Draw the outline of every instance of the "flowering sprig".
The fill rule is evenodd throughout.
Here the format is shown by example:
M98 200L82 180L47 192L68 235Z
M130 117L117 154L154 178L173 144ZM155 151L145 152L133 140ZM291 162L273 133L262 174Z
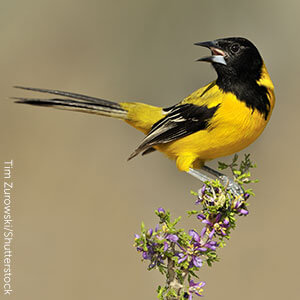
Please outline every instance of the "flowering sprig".
M202 296L205 283L204 281L194 282L195 278L198 278L195 272L199 271L205 261L210 267L214 261L219 261L217 250L225 246L225 241L229 239L231 231L236 227L236 216L245 216L249 214L247 200L253 193L251 189L245 190L244 193L238 196L234 194L224 185L218 180L205 183L198 193L191 193L197 196L195 204L200 207L199 210L188 211L188 216L196 216L199 225L204 226L198 230L192 229L187 233L182 229L175 228L181 218L181 216L171 222L170 212L160 208L155 211L160 221L155 228L146 229L144 223L142 223L140 234L136 234L134 246L142 255L142 259L149 261L148 270L156 268L166 277L166 285L163 287L159 286L157 291L159 299L164 300L187 299L191 300L193 295ZM256 166L249 160L249 155L245 155L245 159L238 166L237 162L238 158L236 154L231 164L219 163L219 168L223 170L229 168L233 174L235 180L241 187L244 191L244 185L256 181L250 180L250 169Z

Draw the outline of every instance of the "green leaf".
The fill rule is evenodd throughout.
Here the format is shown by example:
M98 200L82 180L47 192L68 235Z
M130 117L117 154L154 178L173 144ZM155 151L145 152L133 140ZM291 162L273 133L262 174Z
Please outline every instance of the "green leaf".
M188 216L195 215L193 214L197 214L200 212L196 210L191 210L193 211L187 211Z
M164 294L166 290L166 288L164 287L158 286L157 291L158 295L157 296L158 299L163 300L164 300Z
M227 169L229 166L225 163L218 161L218 169L223 170Z
M243 173L239 170L234 170L233 172L234 174L239 176L240 175Z
M233 158L233 159L232 163L236 163L238 159L238 154L235 154Z
M189 273L194 276L194 277L199 278L191 269L189 272Z
M144 235L146 232L145 225L143 221L141 224L141 231Z
M198 196L198 193L192 190L190 192L191 195Z
M178 216L180 217L176 218L172 224L172 228L173 227L181 220L181 216Z

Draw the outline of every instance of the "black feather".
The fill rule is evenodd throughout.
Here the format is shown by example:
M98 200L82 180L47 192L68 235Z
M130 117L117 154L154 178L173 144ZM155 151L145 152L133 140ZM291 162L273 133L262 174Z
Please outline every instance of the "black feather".
M137 149L130 155L129 159L131 159L143 151L146 151L150 148L155 145L167 143L184 137L201 130L207 129L209 126L209 122L219 107L220 105L213 107L209 108L206 106L199 106L191 104L180 104L163 110L170 112L163 118L153 125L151 130Z
M156 149L152 147L150 148L149 148L143 152L142 153L143 156L151 153L155 151L156 151Z
M71 98L87 103L100 106L105 106L111 108L122 109L120 105L118 103L103 99L84 95L81 94L68 92L64 91L47 89L18 86L14 86L15 88L32 91L50 94ZM35 99L26 99L29 100L25 102L26 98L16 98L14 99L19 99L22 101L16 101L19 103L26 103L31 104L38 105L38 102L34 103ZM47 100L49 102L53 100L63 100L61 99L37 99L35 100L39 100L41 106L42 105L46 105ZM29 101L33 102L31 103L27 102ZM43 100L45 103L42 104ZM67 101L71 101L73 100L69 100ZM51 103L48 104L51 105Z

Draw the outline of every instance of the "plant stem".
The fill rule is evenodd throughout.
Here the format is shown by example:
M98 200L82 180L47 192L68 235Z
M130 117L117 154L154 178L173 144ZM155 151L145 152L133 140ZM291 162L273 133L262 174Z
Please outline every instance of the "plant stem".
M178 300L179 298L180 288L181 290L182 286L178 280L176 276L175 267L175 262L170 258L168 258L167 273L167 283L168 291L170 291L171 290L175 292L177 296L174 296L174 294L166 297L166 300Z
M175 261L171 259L173 258L168 257L167 260L168 260L167 267L167 284L168 292L172 291L172 293L166 293L169 294L166 298L166 300L179 300L180 296L180 292L183 287L183 286L178 279L176 275L176 272ZM175 245L176 244L172 243L172 251L175 255Z

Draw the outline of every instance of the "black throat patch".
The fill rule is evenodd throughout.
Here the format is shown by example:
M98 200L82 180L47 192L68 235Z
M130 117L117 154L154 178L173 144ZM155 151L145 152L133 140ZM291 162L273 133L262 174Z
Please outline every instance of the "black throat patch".
M245 102L246 106L250 108L254 111L256 109L263 115L266 120L270 111L270 104L268 96L269 93L267 87L263 86L257 84L256 80L248 80L242 81L238 79L236 80L223 80L218 77L216 83L221 90L225 92L230 92L234 94L239 100Z

